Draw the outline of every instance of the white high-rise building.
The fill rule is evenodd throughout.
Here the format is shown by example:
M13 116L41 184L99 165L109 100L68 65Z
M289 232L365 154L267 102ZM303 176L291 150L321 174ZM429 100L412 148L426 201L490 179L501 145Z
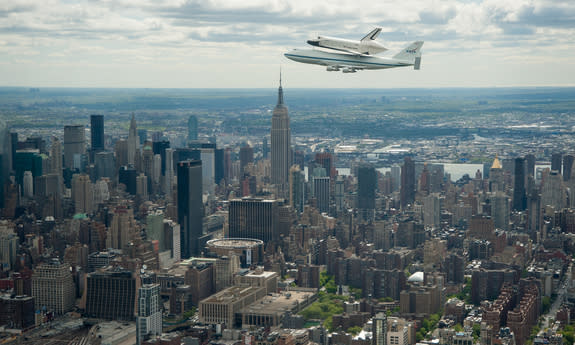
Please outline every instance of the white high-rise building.
M94 205L97 205L106 201L110 199L110 195L108 185L108 179L99 179L96 183L94 187Z
M160 184L161 172L162 165L161 156L160 154L155 154L153 158L152 167L152 171L151 178L154 185L155 186Z
M137 345L141 344L144 339L159 336L162 334L162 318L160 292L160 284L145 284L138 289L138 303L137 310L138 308L137 327Z
M28 199L32 199L34 195L34 186L32 172L30 171L25 171L23 177L23 196Z

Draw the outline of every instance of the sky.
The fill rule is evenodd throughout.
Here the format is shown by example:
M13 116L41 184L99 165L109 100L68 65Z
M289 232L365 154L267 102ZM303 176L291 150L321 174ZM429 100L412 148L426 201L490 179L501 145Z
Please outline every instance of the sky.
M0 86L51 87L224 88L268 88L277 86L281 68L284 88L399 88L440 87L574 86L575 80L575 1L543 0L349 0L103 0L83 1L61 0L1 0L0 5ZM306 40L321 35L358 39L377 26L384 28L377 40L390 50L381 56L388 56L415 40L424 40L421 70L401 68L353 73L327 72L323 66L302 64L286 59L283 54L293 48L308 48Z

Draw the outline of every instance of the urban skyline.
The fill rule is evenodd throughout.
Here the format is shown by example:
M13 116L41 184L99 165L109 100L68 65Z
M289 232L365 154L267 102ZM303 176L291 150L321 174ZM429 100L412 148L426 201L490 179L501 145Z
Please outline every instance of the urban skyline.
M89 345L120 338L127 342L141 344L231 341L247 345L264 338L269 345L290 343L334 345L493 343L524 345L533 342L553 342L574 337L568 326L575 299L573 268L575 222L574 123L570 88L485 90L417 90L361 93L353 90L322 93L284 89L280 81L276 103L252 90L238 98L238 91L196 92L124 90L121 96L102 90L9 89L0 94L2 114L11 114L8 124L0 123L0 142L8 143L0 153L3 194L0 224L0 323L23 334L8 340L28 344L68 337Z

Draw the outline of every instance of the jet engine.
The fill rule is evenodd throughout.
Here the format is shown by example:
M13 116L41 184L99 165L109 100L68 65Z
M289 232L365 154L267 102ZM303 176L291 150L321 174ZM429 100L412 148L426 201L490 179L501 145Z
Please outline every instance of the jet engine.
M326 70L329 71L338 71L340 70L339 67L335 66L327 66Z
M344 73L354 73L357 71L353 68L351 68L345 67L347 68L343 68L342 71Z

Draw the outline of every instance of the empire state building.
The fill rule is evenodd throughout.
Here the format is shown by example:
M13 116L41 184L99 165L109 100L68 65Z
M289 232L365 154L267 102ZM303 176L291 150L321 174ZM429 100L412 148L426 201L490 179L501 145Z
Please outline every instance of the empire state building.
M281 84L281 74L280 76L280 85L278 91L278 102L273 111L271 131L271 174L272 182L276 187L278 197L286 197L288 186L289 169L291 165L291 139L290 122L287 108L284 104L283 95L283 90Z

